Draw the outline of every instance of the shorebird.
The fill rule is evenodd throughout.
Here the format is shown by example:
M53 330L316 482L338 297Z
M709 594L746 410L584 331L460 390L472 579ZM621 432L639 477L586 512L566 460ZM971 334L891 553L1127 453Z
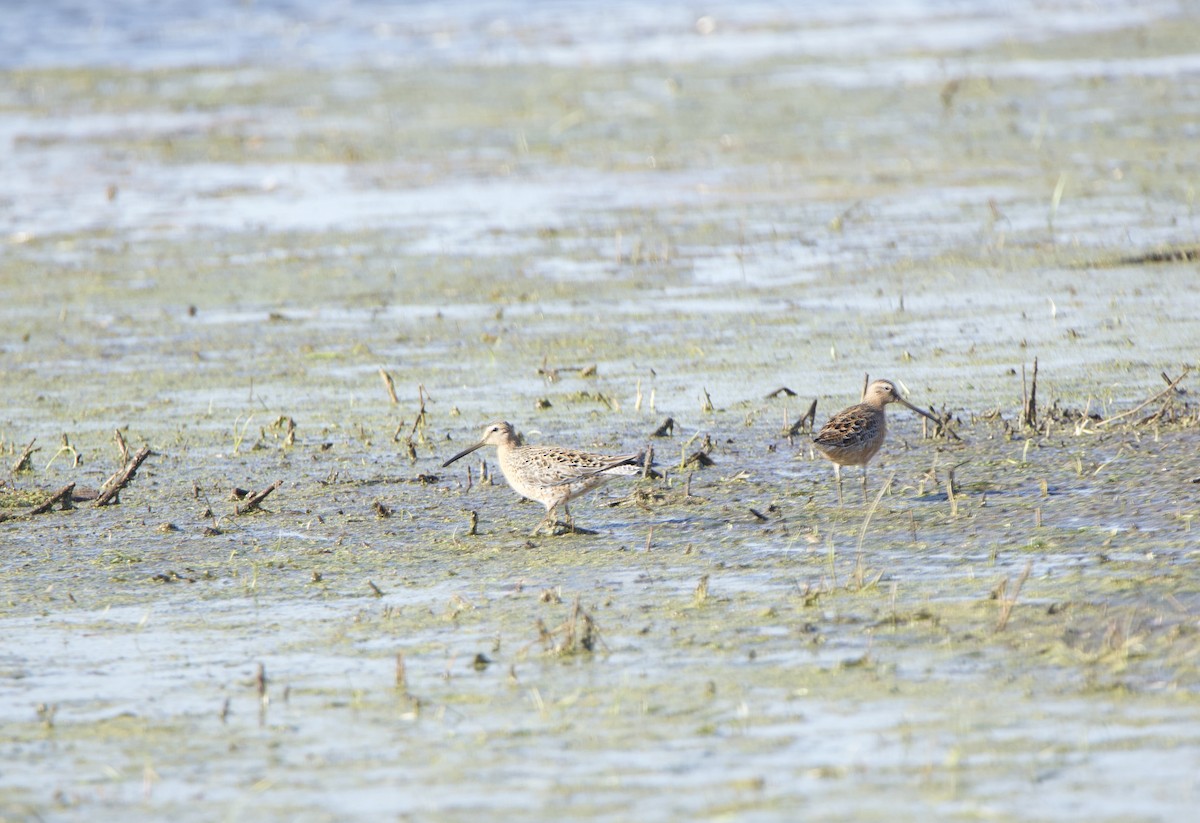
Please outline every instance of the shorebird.
M898 402L936 423L938 419L912 404L899 395L893 383L887 380L876 380L867 387L863 401L839 412L829 419L813 439L815 445L834 465L838 491L839 507L843 504L841 466L861 465L863 499L866 500L867 465L881 447L886 435L886 404Z
M490 445L496 446L499 466L510 487L520 495L543 504L546 508L546 515L534 530L535 535L547 524L553 533L560 525L570 530L575 530L568 506L568 502L598 487L614 477L635 475L640 472L644 453L610 456L600 455L556 446L524 445L510 423L497 420L485 426L480 441L458 453L442 464L444 468L480 448ZM569 522L560 524L555 517L559 506Z

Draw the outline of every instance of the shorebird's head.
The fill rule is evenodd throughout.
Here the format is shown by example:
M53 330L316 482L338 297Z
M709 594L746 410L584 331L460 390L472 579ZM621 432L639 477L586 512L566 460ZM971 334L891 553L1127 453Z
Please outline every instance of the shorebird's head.
M520 440L511 424L505 421L495 421L484 427L480 440L476 443L458 453L441 465L444 468L484 446L519 445Z
M880 407L893 402L906 403L892 382L887 380L875 380L867 387L864 398L864 402Z
M937 419L927 412L915 406L900 395L896 387L890 380L876 380L869 385L866 391L864 402L871 405L881 408L892 402L897 402L937 423Z
M480 445L492 445L497 446L518 439L514 427L509 423L505 421L495 421L485 426L482 433L480 441Z

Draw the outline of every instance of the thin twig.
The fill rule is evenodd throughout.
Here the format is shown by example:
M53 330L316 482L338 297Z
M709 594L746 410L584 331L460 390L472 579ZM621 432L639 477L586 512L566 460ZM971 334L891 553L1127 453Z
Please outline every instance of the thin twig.
M1190 372L1190 366L1185 366L1182 374L1174 380L1163 390L1132 409L1097 422L1095 426L1104 426L1134 414L1172 392L1175 388Z
M418 388L419 400L419 410L406 441L407 450L411 461L415 461L417 457L414 441L414 438L420 431L422 436L420 442L424 443L424 430L427 422L426 409L426 393L423 384L419 384Z
M1036 397L1037 383L1038 361L1035 356L1033 364L1031 383L1028 394L1023 399L1023 423L1027 428L1037 429L1037 401ZM1025 387L1025 373L1024 364L1022 364L1022 372L1023 394Z
M1001 598L1001 611L996 630L998 632L1004 630L1010 618L1012 611L1015 606L1020 593L1021 588L1028 577L1031 571L1033 563L1029 561L1021 574L1018 578L1011 597L1005 597L1002 589Z

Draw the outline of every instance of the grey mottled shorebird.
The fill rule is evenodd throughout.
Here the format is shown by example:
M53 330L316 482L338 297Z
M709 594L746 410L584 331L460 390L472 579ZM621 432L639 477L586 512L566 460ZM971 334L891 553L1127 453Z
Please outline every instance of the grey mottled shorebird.
M534 530L535 534L548 524L552 532L560 525L555 518L559 506L568 521L564 526L573 530L568 502L598 487L614 477L637 475L640 471L644 455L640 453L612 456L600 455L556 446L524 445L510 423L496 420L485 427L480 440L443 463L443 468L482 447L490 445L496 446L500 469L511 488L523 497L542 503L546 508L546 515Z
M864 502L866 498L867 465L881 447L886 435L886 404L898 402L936 423L937 419L900 396L892 382L885 380L876 380L867 387L863 401L839 412L827 421L813 439L815 445L834 465L838 491L839 506L842 505L842 480L840 471L842 466L859 465L862 469L862 487Z

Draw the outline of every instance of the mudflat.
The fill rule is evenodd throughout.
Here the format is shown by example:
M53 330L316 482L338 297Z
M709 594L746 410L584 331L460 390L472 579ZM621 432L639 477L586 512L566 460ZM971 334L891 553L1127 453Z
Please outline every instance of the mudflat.
M951 54L915 45L888 75L866 56L536 66L86 68L9 70L0 84L0 119L12 144L6 194L11 221L0 262L3 482L0 488L1 819L578 819L828 819L1171 820L1196 807L1200 744L1200 532L1193 531L1200 477L1195 364L1200 328L1198 279L1195 20L1183 19ZM542 511L509 491L486 455L441 468L489 419L510 419L529 441L618 454L652 446L661 477L612 484L573 505L574 520L597 534L528 535ZM807 430L859 399L865 376L895 380L913 403L951 422L947 435L896 404L864 499L849 481L844 507ZM91 499L141 446L152 451L112 506ZM28 511L70 482L73 508Z

